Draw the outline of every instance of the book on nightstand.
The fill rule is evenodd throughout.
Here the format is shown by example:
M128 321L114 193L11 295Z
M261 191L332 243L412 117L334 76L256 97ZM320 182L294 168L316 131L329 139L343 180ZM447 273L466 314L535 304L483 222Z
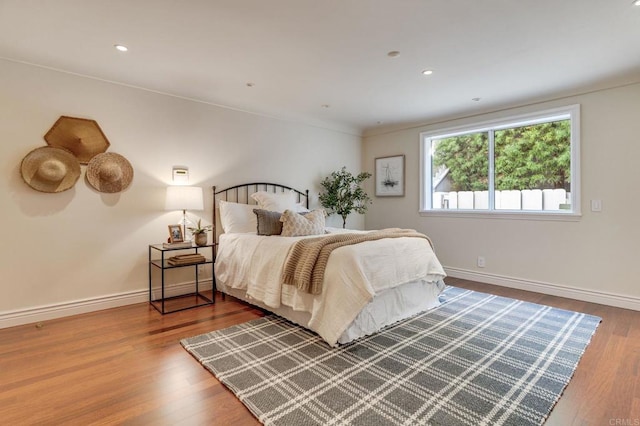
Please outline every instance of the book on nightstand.
M180 255L169 258L167 261L170 265L175 266L204 262L206 260L204 256L200 254L190 254L186 255Z
M193 247L192 242L188 241L189 242L181 242L169 243L167 242L163 243L163 248L189 248Z

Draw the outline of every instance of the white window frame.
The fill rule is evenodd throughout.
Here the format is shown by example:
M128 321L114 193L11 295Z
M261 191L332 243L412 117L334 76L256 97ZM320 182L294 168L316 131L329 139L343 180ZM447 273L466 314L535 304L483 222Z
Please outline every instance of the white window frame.
M574 221L578 220L581 215L580 192L580 105L571 105L564 107L556 108L532 113L514 116L456 127L435 130L420 133L420 215L427 216L489 218ZM490 160L489 165L489 209L480 210L470 209L432 209L432 193L431 146L432 140L455 136L463 134L484 132L547 122L559 119L567 119L571 120L571 189L570 193L571 209L565 211L495 210L493 201L495 192L493 174L494 176L493 141L491 137L489 143Z

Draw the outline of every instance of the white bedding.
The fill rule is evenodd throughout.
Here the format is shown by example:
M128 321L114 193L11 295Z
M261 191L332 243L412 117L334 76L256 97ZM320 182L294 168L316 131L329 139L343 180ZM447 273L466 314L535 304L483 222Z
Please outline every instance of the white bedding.
M373 241L338 248L331 255L326 268L322 293L316 296L299 291L295 287L282 284L281 277L287 255L292 245L302 237L259 236L254 234L224 234L220 236L215 265L215 273L218 286L224 289L235 289L234 294L244 293L247 299L274 311L283 308L309 313L308 324L303 324L316 332L331 345L348 341L393 322L437 304L437 296L444 286L441 281L445 273L428 242L421 238L398 238ZM375 298L380 299L383 303L370 304ZM331 228L332 233L345 231ZM350 327L357 317L356 326Z

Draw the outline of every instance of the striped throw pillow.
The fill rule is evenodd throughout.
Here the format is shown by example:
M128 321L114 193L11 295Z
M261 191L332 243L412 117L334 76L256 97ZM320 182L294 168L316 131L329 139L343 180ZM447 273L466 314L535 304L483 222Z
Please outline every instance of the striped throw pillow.
M257 234L266 236L275 235L280 235L282 231L283 223L279 220L282 214L279 212L275 212L262 209L253 209L253 211L256 215L257 219Z

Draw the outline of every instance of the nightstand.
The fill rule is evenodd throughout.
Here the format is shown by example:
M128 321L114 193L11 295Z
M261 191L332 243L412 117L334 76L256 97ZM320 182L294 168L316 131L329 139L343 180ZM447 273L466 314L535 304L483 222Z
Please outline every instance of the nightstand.
M149 284L149 301L152 306L161 313L165 314L207 305L214 304L216 290L214 268L214 244L203 246L195 246L184 248L168 248L160 244L151 244L148 250ZM193 274L194 280L186 283L172 284L167 283L166 275L172 270L190 270ZM211 275L211 289L203 290L200 276L203 268L210 269ZM201 261L185 261L188 263L176 263L170 259L179 256L188 257L189 254L201 254L205 259ZM154 283L159 277L160 283L154 287Z

